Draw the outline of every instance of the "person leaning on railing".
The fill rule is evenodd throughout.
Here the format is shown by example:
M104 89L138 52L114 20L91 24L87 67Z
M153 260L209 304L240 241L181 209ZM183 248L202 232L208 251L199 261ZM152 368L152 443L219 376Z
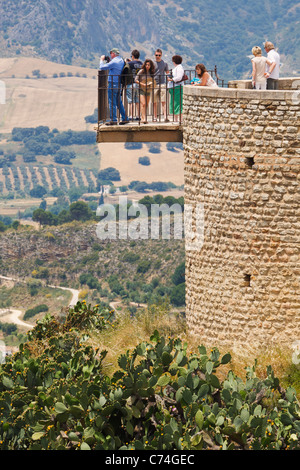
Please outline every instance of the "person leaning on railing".
M154 77L155 68L152 60L146 59L143 64L141 69L136 76L135 81L138 85L139 89L140 102L141 120L144 124L147 124L147 109L150 99L151 93L153 93L153 89L156 84Z
M169 111L170 115L173 115L175 121L178 121L178 115L182 113L182 86L184 83L184 77L185 73L182 64L182 57L179 55L174 55L172 58L172 62L174 66L172 70L172 77L167 77L170 96Z
M197 76L197 77L191 80L190 84L192 85L199 86L218 87L217 83L215 81L207 70L204 64L197 64L195 68Z

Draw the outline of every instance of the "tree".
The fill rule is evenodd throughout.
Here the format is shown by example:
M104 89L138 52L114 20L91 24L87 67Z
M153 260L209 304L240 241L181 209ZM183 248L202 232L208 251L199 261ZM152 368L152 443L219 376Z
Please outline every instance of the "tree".
M185 283L185 262L182 262L181 264L177 266L173 274L171 279L173 283L173 284L178 285L183 283L184 281Z
M69 198L71 203L77 201L84 193L85 192L83 188L77 187L73 187L69 189L68 194Z
M61 210L63 211L60 211L57 217L57 220L59 225L70 222L71 220L71 215L69 211L65 209Z
M58 151L54 156L54 161L57 163L66 165L70 165L71 163L70 159L74 158L75 157L75 153L73 152L69 152L65 150L58 150Z
M37 208L33 213L32 217L33 221L39 222L42 225L55 225L55 218L53 214L52 213L41 208Z
M12 224L12 228L16 230L18 230L20 223L18 220L14 220Z
M151 261L145 259L140 261L137 267L137 273L145 273L149 270L151 265Z
M46 210L47 206L47 201L44 199L43 199L40 204L39 208L44 209L42 210Z
M183 284L179 284L174 287L171 292L170 299L171 303L176 306L181 306L185 305L185 283L181 283Z
M98 121L98 108L97 108L93 111L95 112L91 115L89 115L85 117L85 121L88 123L97 123Z
M7 228L7 227L1 220L0 222L0 232L4 232Z
M42 198L47 192L47 191L43 186L39 185L38 185L34 187L30 190L30 196L36 198Z
M139 161L138 159L139 164L146 166L149 166L151 162L150 163L150 158L146 156L142 157L139 157Z
M154 204L155 204L155 202L153 198L150 196L148 195L146 196L140 200L139 199L139 204L140 204L146 207L148 212L149 217L151 214L151 205Z
M120 174L118 170L112 167L109 167L105 169L99 171L98 176L98 180L102 180L107 181L111 180L112 181L120 181Z
M142 193L146 191L149 187L149 185L145 182L138 182L134 185L133 189L137 192L142 192Z
M71 204L69 209L72 221L73 220L79 220L84 221L92 219L94 215L87 203L83 201L78 201Z
M40 78L40 70L38 69L36 69L32 71L32 75L38 77L36 78Z
M151 143L149 146L149 152L152 153L160 153L161 151L160 146L161 148L161 144L159 143Z
M153 190L156 191L167 191L168 189L168 184L164 182L153 182L148 185L148 188Z

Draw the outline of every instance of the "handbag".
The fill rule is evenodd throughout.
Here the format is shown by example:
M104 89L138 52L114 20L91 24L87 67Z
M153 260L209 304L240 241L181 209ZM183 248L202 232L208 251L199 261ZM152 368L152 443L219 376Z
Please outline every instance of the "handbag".
M189 77L184 73L183 77L181 81L182 83L182 81L186 81L189 80Z

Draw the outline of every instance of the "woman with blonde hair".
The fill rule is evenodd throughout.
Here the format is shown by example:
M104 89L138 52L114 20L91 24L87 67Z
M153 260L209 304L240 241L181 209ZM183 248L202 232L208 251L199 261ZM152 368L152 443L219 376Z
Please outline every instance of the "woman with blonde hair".
M253 87L258 90L266 90L267 86L267 79L271 73L266 71L266 64L270 65L270 71L273 61L271 61L266 57L262 56L262 49L258 46L252 47L252 53L255 58L251 59L252 65L252 79Z

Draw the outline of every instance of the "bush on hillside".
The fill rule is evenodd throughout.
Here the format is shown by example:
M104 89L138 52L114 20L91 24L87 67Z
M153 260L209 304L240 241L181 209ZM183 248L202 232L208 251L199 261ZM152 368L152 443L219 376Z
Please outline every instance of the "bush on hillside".
M98 180L101 181L120 181L120 174L118 170L112 167L109 167L99 171L98 176Z
M34 307L30 308L25 311L24 318L23 318L25 321L31 318L39 313L46 312L50 309L48 307L46 304L41 304Z
M47 191L44 187L40 185L35 185L30 191L30 196L36 198L42 198L47 192Z
M185 304L185 282L180 284L179 284L174 287L173 288L170 295L170 301L173 305L178 307L180 306L184 306Z
M146 156L142 157L139 157L139 161L138 159L139 164L146 166L149 166L151 162L150 163L150 158Z

